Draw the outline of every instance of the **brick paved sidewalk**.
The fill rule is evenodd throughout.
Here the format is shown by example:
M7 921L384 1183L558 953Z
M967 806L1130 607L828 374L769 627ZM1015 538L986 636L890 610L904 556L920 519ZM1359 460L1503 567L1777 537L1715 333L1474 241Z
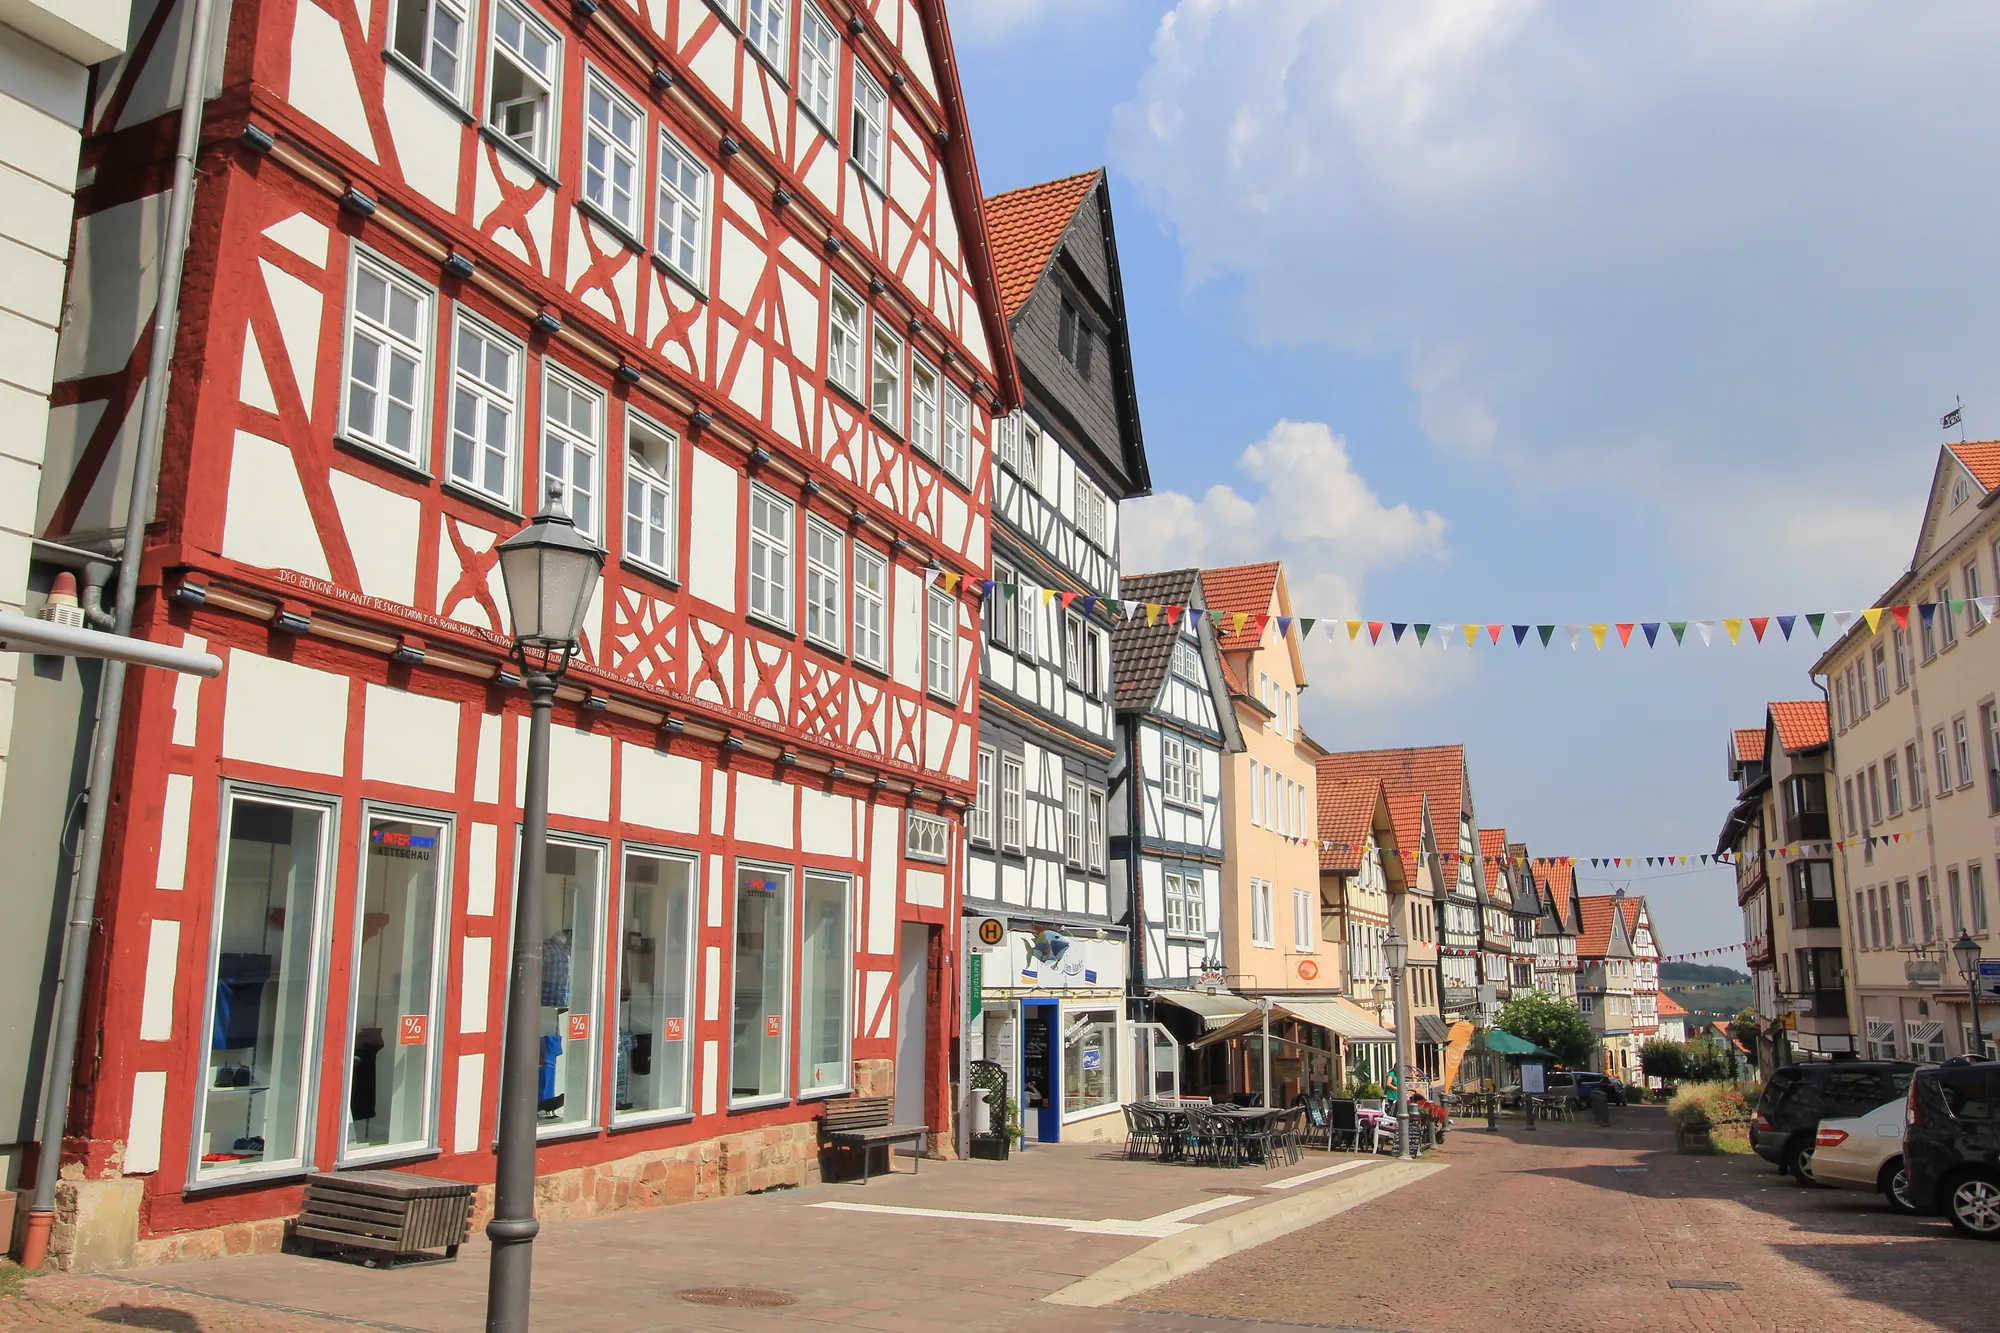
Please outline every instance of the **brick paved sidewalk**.
M1098 1146L1036 1148L1007 1162L924 1162L920 1173L877 1176L869 1185L837 1184L547 1225L536 1245L534 1297L537 1327L580 1326L596 1333L644 1329L762 1330L836 1326L870 1330L1015 1329L1031 1323L1042 1333L1213 1328L1214 1320L1052 1308L1040 1298L1165 1236L1381 1168L1369 1158L1313 1153L1297 1168L1230 1170L1126 1161ZM483 1328L487 1249L477 1236L452 1264L389 1271L289 1255L259 1256L156 1267L115 1275L33 1278L15 1301L0 1298L0 1329L30 1333L100 1330L107 1323L193 1333L330 1333L360 1328L455 1333ZM749 1287L782 1292L797 1302L777 1311L688 1304L678 1293L706 1287ZM938 1210L1038 1217L1042 1225L943 1216ZM1285 1187L1285 1183L1331 1166L1346 1170ZM1056 1224L1061 1218L1089 1224L1081 1231Z
M1491 1137L1481 1130L1453 1135L1445 1154L1454 1168L1339 1217L1229 1258L1127 1303L1155 1310L1435 1333L1482 1333L1519 1329L1555 1333L1986 1333L2000 1326L2000 1247L1958 1239L1942 1220L1895 1217L1873 1194L1801 1188L1753 1156L1677 1157L1657 1107L1621 1113L1618 1129L1565 1125L1526 1134L1516 1122ZM1670 1281L1735 1282L1741 1291L1673 1288Z

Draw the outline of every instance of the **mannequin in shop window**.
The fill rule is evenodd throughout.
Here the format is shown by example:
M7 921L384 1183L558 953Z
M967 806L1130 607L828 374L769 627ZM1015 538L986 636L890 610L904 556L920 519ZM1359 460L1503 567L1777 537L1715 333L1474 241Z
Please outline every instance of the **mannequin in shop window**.
M545 1016L545 1031L540 1044L538 1111L544 1117L554 1120L565 1104L565 1095L557 1089L558 1060L562 1056L565 1038L562 1027L570 1006L573 939L572 929L565 927L543 942L542 1006L554 1014Z

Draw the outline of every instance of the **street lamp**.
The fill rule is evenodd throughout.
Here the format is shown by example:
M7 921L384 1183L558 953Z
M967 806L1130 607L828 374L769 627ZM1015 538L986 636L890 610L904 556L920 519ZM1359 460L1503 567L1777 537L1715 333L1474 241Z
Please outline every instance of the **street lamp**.
M1414 1061L1405 1057L1405 1046L1411 1036L1406 973L1409 946L1407 940L1392 926L1383 943L1384 957L1394 982L1394 1059L1397 1097L1396 1108L1398 1134L1397 1157L1410 1159L1414 1154L1409 1115L1410 1100L1408 1087L1409 1069Z
M510 995L503 1041L494 1213L485 1230L491 1243L487 1333L528 1333L532 1244L539 1227L534 1215L543 939L542 895L547 849L549 733L557 685L567 668L601 571L604 554L576 530L553 487L542 510L528 526L499 546L497 556L509 606L514 656L530 696L531 725L525 778L521 857L514 910Z
M1959 972L1969 985L1970 1015L1973 1033L1973 1049L1966 1053L1976 1060L1984 1056L1984 1041L1979 1008L1979 977L1981 957L1981 947L1970 935L1968 931L1962 930L1960 938L1952 947Z

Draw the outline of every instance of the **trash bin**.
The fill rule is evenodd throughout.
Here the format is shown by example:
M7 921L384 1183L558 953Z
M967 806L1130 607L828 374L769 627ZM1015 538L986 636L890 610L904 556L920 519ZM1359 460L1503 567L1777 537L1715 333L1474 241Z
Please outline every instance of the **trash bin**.
M1611 1122L1610 1113L1610 1103L1608 1091L1603 1086L1593 1087L1589 1094L1592 1110L1597 1124L1601 1126L1609 1126Z

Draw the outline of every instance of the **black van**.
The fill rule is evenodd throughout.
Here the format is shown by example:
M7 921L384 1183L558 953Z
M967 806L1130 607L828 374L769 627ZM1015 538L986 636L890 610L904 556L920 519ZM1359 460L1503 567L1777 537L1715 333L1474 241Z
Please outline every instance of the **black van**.
M1781 1067L1772 1074L1759 1101L1749 1131L1750 1144L1761 1157L1793 1175L1802 1185L1814 1185L1810 1168L1818 1123L1823 1119L1839 1119L1859 1115L1904 1096L1918 1065L1907 1061L1842 1061Z
M1910 1200L1919 1213L1942 1212L1962 1236L2000 1241L2000 1062L1955 1063L1920 1071L1910 1085L1903 1157L1908 1167Z

